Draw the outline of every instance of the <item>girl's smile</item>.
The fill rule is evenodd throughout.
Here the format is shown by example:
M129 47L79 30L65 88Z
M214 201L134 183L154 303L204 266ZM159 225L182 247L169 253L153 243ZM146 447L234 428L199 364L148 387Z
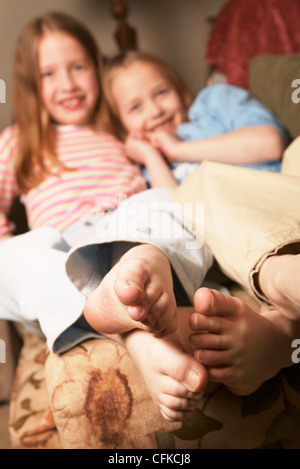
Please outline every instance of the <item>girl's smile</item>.
M179 96L175 89L165 74L161 71L159 67L145 62L134 63L118 72L112 81L111 90L121 121L125 129L129 132L149 132L157 130L165 130L171 132L176 132L178 125L182 123L185 119L186 114Z
M175 126L173 115L171 118L163 120L163 121L158 123L151 128L150 131L158 130L173 131Z
M54 122L58 124L64 124L83 125L91 122L99 95L99 89L95 69L92 61L83 46L74 38L66 33L56 32L47 32L41 39L39 47L39 68L41 80L41 97L44 105Z

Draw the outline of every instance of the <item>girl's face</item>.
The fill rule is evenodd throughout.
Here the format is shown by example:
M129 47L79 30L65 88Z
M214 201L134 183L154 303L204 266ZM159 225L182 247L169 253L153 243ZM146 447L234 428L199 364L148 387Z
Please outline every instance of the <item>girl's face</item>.
M186 114L183 105L178 94L168 78L158 66L144 62L137 62L123 69L119 70L112 82L111 89L111 94L116 105L119 116L124 128L129 132L139 132L143 133L158 130L163 130L171 132L176 132L178 125L185 121Z
M65 33L59 32L46 32L39 43L38 61L40 77L41 95L43 103L53 121L58 124L77 125L82 125L90 123L92 118L99 95L99 88L94 64L84 48L75 38Z

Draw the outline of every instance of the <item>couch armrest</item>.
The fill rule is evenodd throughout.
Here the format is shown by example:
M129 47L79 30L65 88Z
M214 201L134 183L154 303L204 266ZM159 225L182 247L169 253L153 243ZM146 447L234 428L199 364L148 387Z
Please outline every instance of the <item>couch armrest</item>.
M249 70L249 86L250 92L275 113L280 119L292 138L296 138L300 133L300 107L299 98L300 94L299 87L299 81L292 87L294 80L300 80L300 56L295 54L288 55L264 54L255 57L250 61Z

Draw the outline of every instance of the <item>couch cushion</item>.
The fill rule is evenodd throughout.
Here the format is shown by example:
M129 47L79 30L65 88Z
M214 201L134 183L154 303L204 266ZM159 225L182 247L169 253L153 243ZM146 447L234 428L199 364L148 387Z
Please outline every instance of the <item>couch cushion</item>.
M191 418L182 422L168 422L162 418L153 402L139 373L128 353L122 346L112 341L95 339L85 342L61 356L50 354L46 362L46 379L53 415L63 448L68 449L195 449L234 449L281 447L290 436L295 437L293 444L299 448L299 418L300 414L299 387L299 365L289 368L265 383L255 392L248 396L235 396L223 386L216 383L210 383Z
M24 339L24 344L22 348L18 365L15 377L10 406L9 432L13 449L61 449L60 439L55 425L50 407L50 403L45 381L45 364L49 351L45 341L34 335L27 335Z
M0 390L0 402L9 400L13 384L14 376L17 363L18 354L20 350L21 344L21 340L13 327L12 323L4 320L0 320Z
M300 135L300 56L295 54L289 55L264 54L256 57L250 61L249 69L250 81L249 86L250 92L260 100L264 104L275 112L279 116L292 138L294 138ZM293 85L293 81L298 79L299 81Z

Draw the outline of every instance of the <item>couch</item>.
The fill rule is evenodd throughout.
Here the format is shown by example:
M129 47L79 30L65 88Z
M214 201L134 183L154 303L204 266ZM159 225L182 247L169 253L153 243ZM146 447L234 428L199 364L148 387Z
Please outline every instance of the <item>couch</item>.
M300 448L300 370L298 365L283 370L276 376L262 385L257 391L248 396L235 396L222 385L210 382L191 418L183 422L171 423L164 420L154 405L137 369L127 352L122 346L110 340L88 340L62 355L56 355L49 351L43 339L22 331L23 342L15 374L10 403L10 417L9 428L12 446L19 449L31 448L40 449L229 449L278 448ZM283 56L267 55L253 58L249 67L251 91L280 116L293 139L300 135L300 106L291 101L292 81L300 76L300 58L296 56ZM227 279L222 279L233 295L239 296L256 309L257 305L255 300ZM216 279L215 269L212 277Z

